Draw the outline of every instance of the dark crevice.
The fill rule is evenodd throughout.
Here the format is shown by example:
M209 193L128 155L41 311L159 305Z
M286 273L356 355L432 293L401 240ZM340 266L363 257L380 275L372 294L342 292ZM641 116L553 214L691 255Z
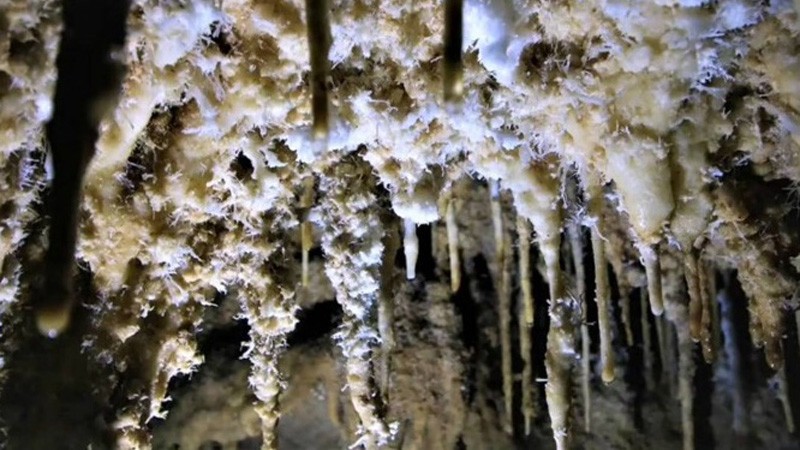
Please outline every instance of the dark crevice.
M129 157L126 164L124 176L122 180L122 198L129 198L141 188L142 183L152 176L154 171L155 155L153 151L139 141Z
M417 263L417 274L427 281L434 281L438 278L436 274L436 262L433 254L432 241L432 227L428 224L427 224L417 226L417 234L419 245L419 253Z
M294 330L288 335L287 340L289 347L293 347L316 341L333 332L342 323L342 309L340 304L332 300L317 303L307 308L300 310L297 315L298 322Z
M39 335L31 315L19 323L4 324L15 327L7 331L16 342L16 348L7 358L4 387L0 396L0 419L6 431L0 440L0 448L17 449L64 449L111 448L111 430L104 414L108 409L111 386L95 380L108 380L108 368L98 364L84 348L86 337L91 335L92 310L99 298L92 284L92 273L81 269L76 276L76 293L85 303L78 306L74 314L72 327L53 340Z
M633 400L631 405L634 424L637 430L644 431L645 424L643 414L643 405L645 398L646 389L644 359L643 336L641 322L641 316L642 312L640 298L641 293L639 289L630 294L630 310L631 326L634 338L634 345L628 349L628 362L625 366L625 370L624 379L633 394Z
M795 436L800 438L800 432L797 431L800 426L800 354L797 350L798 336L798 332L797 323L794 319L794 312L790 312L787 316L787 334L785 342L785 369L787 384L787 394L795 422Z
M236 177L240 181L245 181L251 178L254 171L254 167L252 161L241 151L239 151L235 159L231 163L230 167Z
M496 328L498 321L496 306L497 295L487 260L483 255L479 254L466 264L466 271L464 281L469 283L469 288L477 306L477 327L480 331L477 335L477 346L475 382L478 388L482 390L488 405L498 412L503 411L502 386L501 350L499 346L499 340L491 338Z
M480 332L478 321L479 321L479 307L475 298L473 298L469 289L469 283L462 282L457 292L452 295L452 300L456 313L461 319L461 324L459 338L467 352L468 358L465 377L466 393L466 403L470 406L474 400L477 388L476 381L476 370L479 364L478 353L479 338ZM463 258L460 269L462 273L466 273Z
M713 367L709 364L705 363L700 346L695 344L693 352L693 358L696 366L693 383L695 392L693 399L693 420L695 432L695 448L713 450L715 446L713 431L710 420L712 412L712 401L714 388L713 377Z
M547 344L547 336L550 324L549 307L549 287L543 274L537 269L540 258L538 247L532 246L530 250L531 283L533 287L534 309L534 324L532 328L531 340L534 383L536 391L536 409L541 412L537 415L536 424L543 427L550 420L546 413L547 407L544 388L545 384L535 380L547 378L545 359Z

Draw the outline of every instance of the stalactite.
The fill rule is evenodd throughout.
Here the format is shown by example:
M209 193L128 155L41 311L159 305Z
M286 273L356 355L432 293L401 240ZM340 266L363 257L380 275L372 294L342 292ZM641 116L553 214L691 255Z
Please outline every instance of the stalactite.
M726 286L720 294L721 318L721 327L724 338L724 344L725 360L731 373L730 394L732 401L733 430L736 435L741 436L746 435L748 418L746 399L746 388L743 376L744 369L742 356L740 350L742 342L740 336L737 332L734 317L734 309L733 300L730 296L729 280L725 282ZM728 280L731 275L727 275Z
M663 300L660 257L657 244L656 246L641 249L644 263L647 280L647 287L650 309L654 316L660 316L663 311Z
M563 215L560 203L560 187L557 180L555 165L549 165L546 160L530 165L521 175L526 183L524 188L515 187L512 192L518 213L531 221L545 266L550 293L549 307L550 327L548 332L545 365L547 372L547 380L545 391L553 436L558 450L569 448L571 438L572 378L575 350L576 303L566 292L560 265L561 232L563 225Z
M588 304L586 288L586 277L583 259L583 245L580 227L577 223L571 223L567 228L574 267L577 299L580 305L581 311L581 386L584 414L584 428L586 432L591 432L591 393L590 386L591 372L590 337L588 327Z
M669 387L669 376L667 362L668 353L666 340L667 338L665 329L665 320L663 315L655 318L654 320L657 336L659 355L659 359L661 363L662 380L666 377L668 382L667 384Z
M494 181L490 185L490 204L494 234L495 248L495 255L497 263L501 261L505 254L504 227L502 213L502 208L500 200L500 191L499 182Z
M270 275L265 273L262 286L246 286L239 293L243 310L249 319L251 341L244 356L249 358L252 366L249 381L257 401L254 407L261 421L262 450L273 450L278 448L276 428L280 414L279 401L280 395L286 386L279 370L279 362L286 345L285 338L286 334L293 329L296 322L294 315L294 292L270 281ZM261 269L254 269L263 273Z
M665 337L665 355L663 361L668 382L669 392L673 395L677 394L678 390L677 381L677 372L678 364L675 345L677 339L675 326L666 318L661 318L663 325Z
M517 219L517 231L519 239L519 259L520 287L522 296L523 316L521 319L529 329L534 323L534 306L533 293L530 273L531 269L530 264L530 241L531 229L528 219L518 214Z
M491 184L490 193L491 207L495 241L495 260L499 277L498 290L498 309L501 343L501 359L503 386L503 392L505 408L505 419L504 426L508 433L512 433L513 415L513 388L512 355L510 321L511 317L510 280L511 261L507 256L507 235L504 224L502 206L500 200L499 186L496 182Z
M695 369L694 362L694 344L689 333L689 318L688 301L683 282L684 275L679 268L683 265L680 255L669 254L667 259L669 267L665 275L667 317L674 326L669 328L674 329L677 335L677 351L678 355L677 374L677 394L680 405L683 442L683 450L694 450L694 414L693 410L694 394L693 382Z
M642 346L644 366L644 377L646 385L646 389L650 389L654 387L653 376L653 361L651 335L649 320L649 310L648 306L649 289L647 290L642 289L640 297L641 324L642 336Z
M511 281L512 259L504 255L502 263L502 276L501 280L502 286L500 292L502 296L499 301L501 337L502 342L503 388L505 401L507 429L509 434L513 434L513 396L514 392L513 385L514 381L512 353L511 324ZM504 241L508 242L508 236Z
M327 138L329 131L329 104L327 83L330 69L330 64L328 56L332 41L330 28L329 15L330 6L328 0L306 0L306 15L307 31L310 54L311 75L309 81L312 93L312 113L313 119L312 132L314 139L323 140Z
M312 225L308 220L308 213L313 203L314 197L314 177L307 177L303 183L303 190L301 196L300 206L302 211L301 226L300 224L301 234L300 238L302 255L301 264L301 283L303 287L308 287L309 275L309 253L313 244Z
M404 231L403 246L405 256L406 268L406 276L408 280L413 280L416 276L416 266L419 253L419 244L417 234L417 227L415 223L409 219L405 219L403 222Z
M456 220L456 212L455 199L451 197L447 203L446 212L446 229L449 257L449 262L451 282L451 292L455 293L459 290L461 283L461 271L459 255L458 238L458 226Z
M532 350L531 335L532 329L532 325L526 322L524 302L520 302L519 306L518 323L518 330L520 337L520 352L523 363L522 380L521 384L522 394L522 409L524 424L524 430L525 436L530 435L532 422L536 417L536 407L534 395L533 373Z
M320 206L319 224L324 230L322 245L326 255L325 270L335 290L337 300L342 306L344 313L343 324L335 336L342 350L345 360L346 379L351 401L361 423L361 435L355 445L362 445L369 449L384 445L393 433L381 416L379 401L381 396L376 393L374 378L370 361L379 338L375 318L380 293L379 280L383 249L382 241L383 231L375 208L376 200L370 189L375 184L371 177L371 168L356 157L347 156L332 167L320 180L320 191L325 193L327 201Z
M703 301L701 295L701 290L703 287L700 282L700 269L698 265L698 256L695 251L689 250L684 256L684 271L686 280L689 299L689 323L690 335L693 341L699 342L701 338Z
M394 320L394 296L396 285L395 278L395 257L400 248L400 239L395 220L384 220L384 227L387 231L383 238L385 248L382 261L380 280L381 286L381 291L378 309L378 329L381 341L379 387L384 397L388 396L391 367L391 354L395 345L393 324ZM388 403L389 399L383 398Z
M719 298L719 289L717 283L717 271L710 260L706 266L709 271L707 276L708 286L708 292L710 293L711 317L711 344L715 355L718 355L722 345L722 337Z
M626 344L628 347L632 347L634 343L633 330L632 332L630 297L629 292L620 292L621 318L625 332Z
M709 270L708 263L702 259L698 259L698 283L700 292L701 308L701 323L700 338L702 351L705 362L711 364L714 360L716 356L716 351L713 340L712 309L716 307L712 302L709 290L708 274Z
M536 408L534 394L531 333L534 322L534 306L530 270L530 238L531 232L528 219L518 214L517 219L517 228L519 252L519 278L521 297L519 304L518 326L520 338L520 350L523 363L522 382L522 408L524 420L524 431L526 436L530 435L531 425L536 416Z
M598 324L600 336L600 350L602 369L602 378L604 382L609 383L615 379L615 365L612 342L609 281L605 251L605 242L599 231L604 228L603 223L603 206L602 185L599 178L595 175L586 175L587 185L586 189L588 200L589 213L594 221L591 231L591 239L594 265L595 269L595 299L598 310Z
M569 447L568 443L570 439L569 428L569 414L571 407L571 355L574 350L574 333L571 321L572 310L565 300L565 294L562 277L559 266L558 245L561 238L557 237L545 245L539 244L545 259L547 270L547 278L550 285L550 310L551 322L547 345L546 364L548 380L545 388L557 450L564 450Z
M783 411L786 424L786 429L789 434L793 434L795 430L795 423L790 400L789 395L788 384L785 367L781 367L776 373L775 376L777 380L777 397L781 404Z

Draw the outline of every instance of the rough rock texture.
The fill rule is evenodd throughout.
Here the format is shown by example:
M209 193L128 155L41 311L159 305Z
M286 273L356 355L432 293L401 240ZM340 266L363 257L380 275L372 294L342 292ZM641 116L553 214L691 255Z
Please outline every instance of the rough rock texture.
M800 405L800 359L795 321L800 275L800 13L790 0L535 1L531 0L389 1L131 0L123 48L62 17L62 11L94 11L92 0L7 0L0 3L0 416L8 448L193 448L209 446L309 447L311 441L280 435L321 429L319 445L415 448L502 448L525 444L577 448L684 448L789 446ZM83 35L106 53L89 61L82 77L70 76L56 56ZM445 23L463 6L463 54L456 65L444 51ZM75 108L79 148L71 149L44 132ZM237 327L228 359L204 366L220 330ZM334 305L329 322L312 340L299 331L318 305ZM78 184L80 205L75 210L55 182L65 175ZM216 369L242 357L249 365L221 375ZM56 91L103 93L76 102ZM102 62L126 67L119 84ZM69 267L53 264L54 255L66 256Z

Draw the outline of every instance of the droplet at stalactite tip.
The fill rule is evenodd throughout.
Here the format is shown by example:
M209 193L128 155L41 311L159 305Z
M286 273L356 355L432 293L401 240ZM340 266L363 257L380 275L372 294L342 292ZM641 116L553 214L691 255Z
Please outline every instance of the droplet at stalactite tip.
M307 31L310 55L311 72L309 81L312 95L312 116L313 123L312 127L314 140L325 141L329 133L329 97L327 84L330 68L329 58L328 54L332 41L329 18L329 0L306 0L306 11Z

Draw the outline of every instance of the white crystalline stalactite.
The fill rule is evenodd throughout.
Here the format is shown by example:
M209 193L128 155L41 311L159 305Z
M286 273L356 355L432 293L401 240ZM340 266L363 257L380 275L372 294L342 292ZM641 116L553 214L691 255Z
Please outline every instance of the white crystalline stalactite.
M262 442L262 450L273 450L278 448L278 441L276 431L277 423L280 416L279 398L286 385L279 370L279 362L286 345L285 337L294 328L296 321L294 314L294 292L278 283L273 282L267 274L263 273L265 261L252 267L256 273L260 272L264 276L259 278L264 282L243 287L238 293L246 316L250 326L250 340L245 356L249 357L251 365L250 385L257 400L255 410L261 420Z
M634 143L622 139L620 143L631 148L607 149L607 163L605 169L607 174L616 184L616 188L621 198L621 203L627 212L634 232L638 240L637 244L647 276L648 294L651 312L657 316L663 313L663 301L659 247L663 226L668 220L674 209L671 174L669 163L665 150L660 142L642 139Z
M612 346L610 292L604 238L600 235L600 231L603 227L603 204L604 200L600 178L593 174L587 175L585 191L587 196L589 213L593 223L591 229L591 239L594 265L595 269L595 299L597 306L598 324L600 335L600 350L602 370L602 380L607 383L613 381L615 377L615 364Z
M590 384L592 371L590 360L590 338L588 326L588 302L586 288L586 275L583 260L583 241L579 224L571 223L567 229L575 272L576 296L580 303L581 315L581 386L584 414L584 431L591 432L591 412L592 408Z
M693 450L695 433L693 412L694 392L694 386L693 382L695 370L694 356L694 348L689 329L689 314L687 296L683 279L684 275L679 268L682 264L677 257L669 256L668 262L670 266L665 275L665 309L667 318L674 326L677 336L678 355L677 374L677 391L680 408L684 450Z
M530 434L532 421L536 418L536 408L534 395L532 349L531 335L534 319L534 309L531 279L530 254L530 245L531 231L528 219L519 215L517 215L517 231L519 243L519 279L521 295L519 304L518 325L520 340L520 352L523 363L522 380L521 386L522 390L522 409L524 421L524 431L526 436Z
M354 157L345 156L321 177L320 190L327 200L319 207L316 223L324 230L322 244L326 257L325 270L335 290L337 301L342 305L345 320L336 337L345 359L347 386L352 404L360 421L359 437L356 443L369 449L384 445L391 436L390 429L379 414L380 409L377 402L381 396L376 392L371 360L379 341L376 315L380 293L380 273L384 248L382 242L383 232L374 196L371 191L373 185L369 166Z
M461 283L461 271L459 255L458 239L459 233L456 218L456 207L454 198L450 198L447 203L446 210L446 229L449 257L449 262L451 282L451 292L455 293L459 290Z
M417 225L412 221L406 218L403 222L403 229L404 233L403 238L403 246L406 264L406 277L408 280L412 280L416 278L416 266L419 253L419 243L417 235Z
M689 299L689 329L691 338L695 342L703 341L703 352L707 361L711 361L711 351L712 347L710 330L711 324L708 287L706 281L706 265L701 258L700 239L707 227L712 209L704 174L708 167L707 141L695 126L684 122L674 133L674 144L670 156L673 185L673 195L675 199L675 208L670 221L670 230L683 253L684 269Z
M401 246L401 240L397 228L397 222L390 220L388 224L384 218L386 232L383 239L385 249L382 261L380 280L381 286L380 301L378 309L378 329L381 341L381 352L379 360L379 386L385 401L388 401L389 385L391 370L391 355L395 345L395 337L393 324L395 319L394 310L395 305L394 299L398 284L395 266L395 258Z
M528 167L519 167L515 177L504 181L504 185L512 192L518 214L529 219L533 225L539 247L545 263L550 296L549 302L550 328L548 334L545 362L547 373L547 383L545 387L546 399L556 446L560 450L569 448L571 435L570 415L571 411L572 382L571 378L576 357L575 338L576 305L574 300L567 295L560 267L560 251L562 220L562 210L559 202L560 192L557 176L558 167L554 162L539 161L533 163Z
M504 224L499 184L493 181L490 188L490 200L495 243L495 262L498 275L497 281L498 311L501 345L501 360L505 417L504 425L508 433L512 433L513 413L513 385L511 335L510 322L511 316L510 281L510 259L507 254L507 239Z
M701 292L699 258L696 252L691 251L684 256L684 270L687 284L687 288L689 300L689 329L691 338L694 342L698 342L701 338L703 302L701 296Z
M711 309L716 309L716 301L712 299L711 287L708 279L714 276L709 262L700 258L698 271L699 275L698 279L700 288L701 312L701 319L700 340L703 357L706 363L712 364L716 357L717 350L715 346L714 337L714 327L713 323L715 315Z

